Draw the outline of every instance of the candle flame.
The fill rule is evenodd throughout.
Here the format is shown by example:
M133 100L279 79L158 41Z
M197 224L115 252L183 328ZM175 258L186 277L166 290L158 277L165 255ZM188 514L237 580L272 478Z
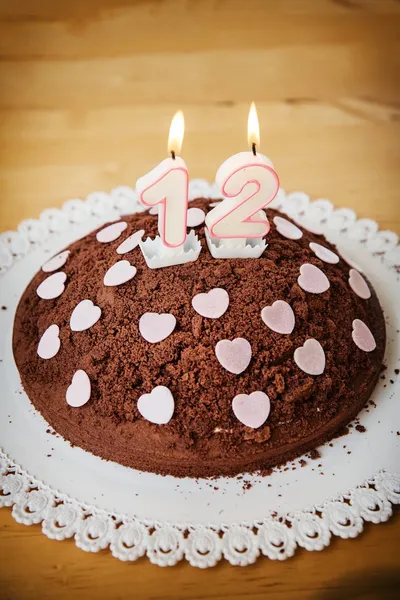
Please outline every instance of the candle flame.
M256 108L254 102L252 102L249 112L248 121L248 142L251 148L254 143L257 147L260 142L259 122L258 120Z
M174 116L172 120L169 132L168 145L168 153L179 154L181 150L184 134L184 116L182 111L178 111Z

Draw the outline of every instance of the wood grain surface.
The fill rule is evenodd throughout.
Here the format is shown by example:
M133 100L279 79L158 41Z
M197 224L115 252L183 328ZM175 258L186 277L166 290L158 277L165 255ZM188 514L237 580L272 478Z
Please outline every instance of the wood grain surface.
M23 218L37 217L44 208L59 206L66 200L123 184L130 185L165 156L170 117L179 107L185 112L186 130L183 153L192 177L213 178L220 163L230 154L246 149L246 122L250 100L256 101L261 125L261 150L272 158L286 190L305 190L313 197L328 197L338 206L352 207L362 216L377 219L381 227L400 231L399 166L400 142L399 65L400 2L393 0L141 0L72 0L63 3L52 0L0 0L0 230L14 229ZM0 510L0 598L8 600L108 599L145 598L161 600L265 598L282 599L395 598L400 587L400 516L378 526L368 526L362 536L352 541L336 540L320 554L301 551L283 564L262 559L243 570L223 563L202 573L183 563L172 569L155 568L145 560L123 565L106 552L90 556L77 549L72 541L58 542L47 540L38 526L26 527L14 523L8 509Z

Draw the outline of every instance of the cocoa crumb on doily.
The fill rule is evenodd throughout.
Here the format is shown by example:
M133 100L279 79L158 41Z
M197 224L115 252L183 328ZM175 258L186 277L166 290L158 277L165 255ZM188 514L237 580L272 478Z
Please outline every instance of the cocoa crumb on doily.
M124 256L137 270L136 276L123 285L108 287L103 285L104 274L118 259L116 249L128 236L142 228L150 238L157 234L157 217L146 212L122 218L129 225L119 239L107 244L99 243L94 232L71 245L69 258L63 268L67 278L64 292L55 300L41 300L35 291L48 275L39 270L25 291L17 310L13 341L14 353L24 386L32 403L56 431L73 444L109 460L147 471L193 477L235 473L248 470L269 474L272 467L302 454L331 438L336 428L352 419L367 400L379 374L385 343L385 329L381 310L374 291L368 301L360 299L348 285L349 266L343 259L334 265L322 262L310 249L309 243L324 239L303 229L301 240L290 240L280 235L273 221L277 211L267 210L271 227L267 237L268 247L259 259L214 259L208 250L203 226L195 229L203 248L197 261L162 269L148 269L139 246ZM246 428L232 412L232 399L238 394L249 394L257 389L269 395L271 409L267 422L257 429ZM159 385L168 386L174 398L175 410L170 422L160 426L145 420L137 409L137 399ZM248 339L252 350L251 362L243 374L234 375L223 368L215 357L215 346L219 340ZM138 322L144 312L169 313L176 317L176 328L170 336L158 344L149 344L140 335ZM292 306L297 325L289 336L269 330L260 317L262 308L283 297ZM300 370L293 359L294 351L312 336L320 342L327 357L324 373L313 377ZM197 314L192 307L192 297L220 286L229 293L229 308L220 319L207 319ZM77 333L70 331L69 320L73 308L87 297L102 310L101 317L90 329ZM91 399L81 408L72 408L66 403L65 394L77 369L84 369L91 381ZM300 268L305 262L317 266L329 278L330 288L321 294L306 293L298 284ZM40 336L53 322L60 327L61 348L53 360L41 360L36 351ZM352 322L356 315L367 324L376 339L377 349L370 353L362 352L351 339ZM208 211L209 201L200 199L190 205ZM323 240L325 246L335 251L335 247Z
M7 310L7 307L3 305L2 307L1 305L1 309L4 311Z
M361 425L362 424L357 424L355 428L358 432L362 433L366 432L366 430L365 426Z
M394 368L394 372L397 376L398 375L400 374L400 371L397 367L395 370Z

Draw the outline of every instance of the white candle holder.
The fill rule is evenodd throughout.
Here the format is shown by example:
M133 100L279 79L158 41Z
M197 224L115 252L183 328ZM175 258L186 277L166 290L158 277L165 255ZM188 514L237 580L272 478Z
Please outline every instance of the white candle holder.
M193 229L187 236L183 245L173 248L165 246L160 237L156 235L155 239L148 238L139 244L146 263L149 268L154 269L177 265L195 261L197 260L201 250L201 244Z
M223 259L246 258L258 258L261 256L268 245L264 238L216 238L211 236L207 228L205 228L205 234L209 251L214 258Z

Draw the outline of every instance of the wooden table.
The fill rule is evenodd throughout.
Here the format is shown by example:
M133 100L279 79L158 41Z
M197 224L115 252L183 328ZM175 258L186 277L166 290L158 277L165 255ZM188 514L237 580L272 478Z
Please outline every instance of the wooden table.
M399 190L399 50L400 4L395 0L289 0L273 1L93 0L61 2L0 0L0 117L1 121L0 216L1 229L14 229L23 218L37 217L44 208L62 205L65 200L123 184L134 185L136 178L165 156L170 117L180 107L186 116L186 134L183 152L192 176L212 179L224 157L245 148L248 104L255 99L261 124L261 149L273 159L285 190L305 190L313 197L328 197L338 206L354 207L360 216L376 218L381 227L400 231ZM0 511L0 597L9 600L87 598L221 599L258 598L287 599L382 598L392 598L400 579L400 516L380 526L366 526L366 532L354 541L335 540L323 553L298 552L294 558L283 563L261 560L244 570L225 564L203 573L184 564L163 570L143 561L123 565L106 552L90 556L77 549L72 541L61 543L47 540L38 527L17 526L6 509Z

